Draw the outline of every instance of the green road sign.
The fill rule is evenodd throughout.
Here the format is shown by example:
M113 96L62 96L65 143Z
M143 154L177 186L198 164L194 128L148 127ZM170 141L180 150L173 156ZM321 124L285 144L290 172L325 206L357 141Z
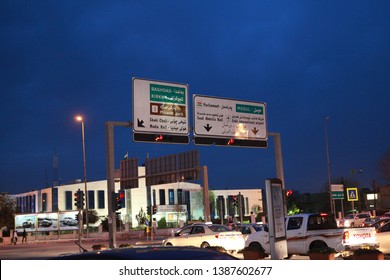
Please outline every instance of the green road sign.
M342 191L332 191L332 199L344 199L344 192Z

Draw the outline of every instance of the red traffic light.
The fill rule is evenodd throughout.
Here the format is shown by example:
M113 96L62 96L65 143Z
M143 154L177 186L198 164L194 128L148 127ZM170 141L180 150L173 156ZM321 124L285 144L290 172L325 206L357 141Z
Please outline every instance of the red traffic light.
M293 190L287 190L286 193L286 197L288 197L292 195L293 194Z

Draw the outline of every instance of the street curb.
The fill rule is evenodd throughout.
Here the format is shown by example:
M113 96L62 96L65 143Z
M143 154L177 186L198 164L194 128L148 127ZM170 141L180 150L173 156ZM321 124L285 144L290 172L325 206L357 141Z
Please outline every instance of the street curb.
M162 241L161 240L159 241L138 241L134 244L137 245L162 245Z

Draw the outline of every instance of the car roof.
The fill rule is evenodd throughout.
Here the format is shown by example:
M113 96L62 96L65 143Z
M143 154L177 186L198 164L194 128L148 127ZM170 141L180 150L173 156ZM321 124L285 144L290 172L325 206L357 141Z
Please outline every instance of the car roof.
M166 246L168 247L160 246L155 247L121 248L86 252L82 253L62 255L57 257L51 258L49 259L62 260L133 260L236 260L237 258L228 254L210 248L187 247Z

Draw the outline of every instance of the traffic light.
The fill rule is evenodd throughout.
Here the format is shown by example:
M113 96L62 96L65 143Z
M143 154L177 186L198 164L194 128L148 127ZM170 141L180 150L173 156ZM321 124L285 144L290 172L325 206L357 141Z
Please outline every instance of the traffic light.
M79 208L80 200L79 191L76 191L74 194L74 206L76 206L76 208Z
M83 209L84 201L84 194L79 188L74 194L74 199L75 203L74 204L78 210Z
M119 200L120 208L125 208L125 191L119 191Z
M125 205L125 196L124 191L120 191L119 193L113 193L113 210L116 211L122 209Z
M154 216L157 212L157 207L155 204L153 207L153 214Z
M290 197L293 193L293 190L286 190L286 198Z
M83 209L85 204L84 192L80 190L80 209Z
M236 207L238 206L237 196L234 196L232 197L233 201L233 206Z

